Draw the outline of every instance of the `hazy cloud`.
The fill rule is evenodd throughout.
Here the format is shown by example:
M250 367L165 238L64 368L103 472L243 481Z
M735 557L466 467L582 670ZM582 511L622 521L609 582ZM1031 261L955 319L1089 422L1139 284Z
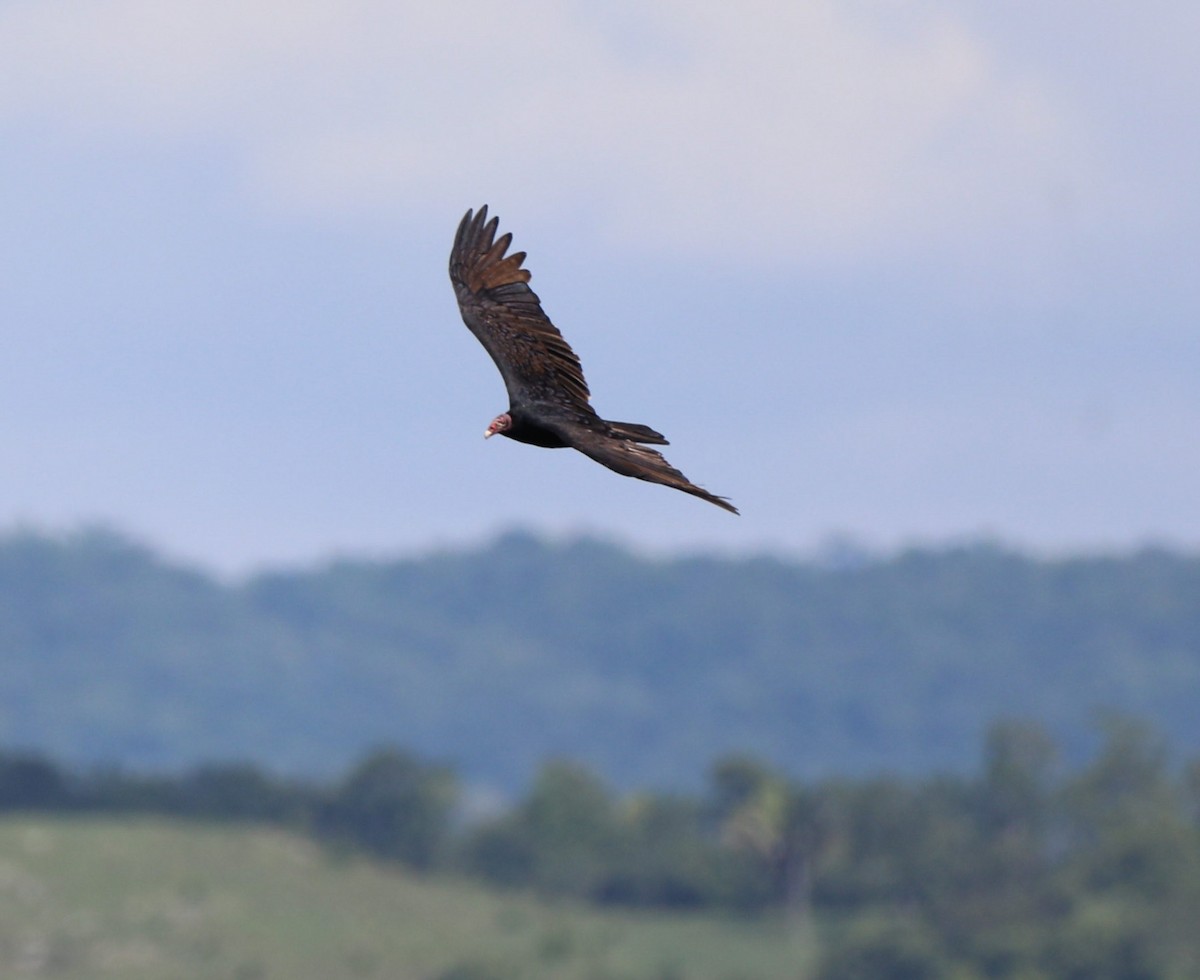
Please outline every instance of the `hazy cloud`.
M411 209L425 201L492 196L530 212L580 211L602 233L702 255L749 249L758 259L852 255L990 237L1037 222L1064 182L1077 202L1114 198L1085 126L1041 79L1008 68L968 24L936 4L914 9L902 20L890 3L754 0L736 6L668 1L653 5L617 4L597 10L571 0L522 0L501 6L477 0L450 5L340 0L210 0L165 4L152 0L107 0L103 2L9 3L0 10L0 113L87 139L214 141L230 147L249 189L265 206L350 214Z

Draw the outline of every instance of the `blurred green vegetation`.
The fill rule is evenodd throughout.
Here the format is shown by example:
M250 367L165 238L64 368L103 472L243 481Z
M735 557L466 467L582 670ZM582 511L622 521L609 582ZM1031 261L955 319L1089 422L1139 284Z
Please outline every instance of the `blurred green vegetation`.
M59 538L23 533L0 539L0 743L0 949L0 975L174 977L650 978L1173 980L1200 976L1200 721L1200 559L1150 549L1120 557L1040 561L985 545L874 558L843 550L836 563L700 559L649 560L589 540L557 545L513 534L480 551L395 562L346 562L230 583L170 563L117 535L95 531ZM505 791L500 804L481 807L480 784Z
M744 751L803 778L835 773L966 771L992 719L1019 715L1045 725L1069 759L1082 760L1094 746L1095 709L1110 708L1153 720L1169 746L1184 750L1200 741L1200 558L1151 549L1116 557L1038 560L986 545L903 553L879 560L843 548L836 562L693 558L650 560L593 540L553 543L514 533L478 550L397 561L339 561L309 571L275 572L232 583L176 565L115 534L92 530L62 537L14 532L0 541L0 744L37 747L64 761L172 768L206 759L248 757L282 771L324 776L341 771L369 745L390 742L451 763L468 782L509 793L523 791L547 754L564 753L622 789L646 786L692 791L713 758Z
M575 904L495 891L450 877L431 878L323 851L306 839L282 831L132 819L10 817L0 820L0 976L58 980L364 980L501 980L664 980L672 977L723 980L803 976L816 947L775 921L750 922L716 916L591 910Z
M1192 978L1200 973L1200 758L1172 766L1157 734L1127 716L1106 716L1099 749L1082 767L1063 766L1056 742L1038 725L1005 721L991 727L976 775L834 778L800 782L747 755L717 760L702 795L619 793L577 762L547 762L526 794L505 810L465 821L457 806L457 779L447 768L394 749L377 749L342 778L326 783L280 780L248 766L204 767L174 776L72 771L39 756L0 754L0 812L59 815L59 820L14 826L81 827L96 835L127 833L95 818L120 814L160 834L184 833L185 822L210 847L231 851L191 869L187 843L149 869L101 836L93 838L94 855L72 852L66 864L107 868L87 873L116 886L132 876L164 875L184 861L202 894L257 876L247 841L287 841L309 868L343 867L403 890L425 881L429 896L458 894L467 924L485 899L495 909L559 909L593 924L537 928L536 949L470 923L472 943L455 944L458 911L442 906L451 924L411 940L431 943L428 972L445 945L459 957L425 976L610 976L904 978ZM377 910L358 921L333 893L314 896L309 882L275 881L283 893L231 899L223 928L256 934L268 925L289 943L283 924L331 902L328 913L350 937L388 931ZM1 903L40 908L49 889L87 904L88 887L40 878L38 835L0 842L0 964L24 953ZM654 961L623 957L598 936L645 913L656 928L621 942L657 950ZM394 937L366 942L373 962L405 962ZM216 823L274 827L280 832L224 836L211 828ZM671 947L691 928L729 936ZM292 944L302 946L323 934L337 948L329 923ZM176 828L145 822L149 815L177 818ZM288 911L277 922L270 902ZM237 957L252 957L239 939Z

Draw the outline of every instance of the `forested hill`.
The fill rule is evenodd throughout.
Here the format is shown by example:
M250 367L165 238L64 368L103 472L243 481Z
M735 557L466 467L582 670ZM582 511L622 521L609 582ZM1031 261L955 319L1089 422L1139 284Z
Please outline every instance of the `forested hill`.
M762 558L649 560L592 540L555 544L514 533L478 550L390 562L342 561L314 570L264 574L234 585L171 563L116 535L89 531L62 538L20 532L0 539L0 747L38 748L69 762L164 768L202 760L247 759L285 771L328 774L375 744L394 743L455 765L467 780L512 789L525 783L548 754L577 759L622 786L695 786L715 758L734 752L758 756L796 775L973 767L986 726L1000 717L1040 719L1069 747L1087 743L1098 709L1116 709L1148 720L1173 744L1193 751L1200 739L1200 560L1153 549L1118 557L1043 562L990 546L907 553L835 567Z

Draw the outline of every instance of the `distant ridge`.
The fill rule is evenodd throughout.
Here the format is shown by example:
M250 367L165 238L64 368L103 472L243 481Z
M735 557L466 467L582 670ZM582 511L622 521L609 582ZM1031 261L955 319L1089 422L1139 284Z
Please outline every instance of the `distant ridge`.
M716 756L735 751L761 756L797 775L972 767L984 729L999 716L1040 720L1069 748L1082 750L1098 709L1126 710L1152 723L1171 744L1195 748L1200 735L1200 558L1152 548L1120 556L1039 561L993 545L910 551L886 558L796 564L773 558L648 560L591 539L552 543L518 532L476 549L391 561L340 560L309 571L275 571L232 584L171 562L111 531L63 535L18 532L0 537L0 747L41 748L67 762L150 768L241 757L288 772L332 773L370 746L389 741L455 764L468 780L504 789L522 786L545 756L563 754L592 766L619 786L691 787Z

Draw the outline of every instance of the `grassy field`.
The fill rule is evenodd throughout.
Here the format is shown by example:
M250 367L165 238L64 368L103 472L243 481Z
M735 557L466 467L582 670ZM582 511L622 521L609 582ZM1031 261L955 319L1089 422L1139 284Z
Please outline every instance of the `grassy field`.
M304 838L272 830L198 826L150 820L11 818L0 821L0 976L90 980L112 976L127 980L370 980L515 980L519 978L746 980L804 977L813 959L813 945L779 923L754 923L704 916L601 912L575 906L561 906L445 878L424 879L361 861L331 857Z

